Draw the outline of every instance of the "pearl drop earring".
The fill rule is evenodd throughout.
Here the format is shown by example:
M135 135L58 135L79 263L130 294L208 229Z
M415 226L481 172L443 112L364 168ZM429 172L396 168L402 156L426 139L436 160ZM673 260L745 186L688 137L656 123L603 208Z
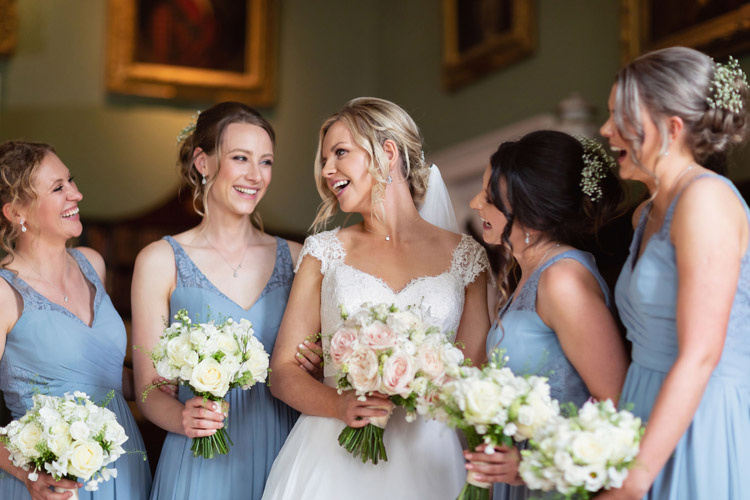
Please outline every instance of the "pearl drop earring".
M524 240L527 245L530 243L530 234L531 233L527 232L525 234L525 240Z
M20 220L21 232L25 233L27 230L26 226L23 224L25 223L24 219L22 219Z

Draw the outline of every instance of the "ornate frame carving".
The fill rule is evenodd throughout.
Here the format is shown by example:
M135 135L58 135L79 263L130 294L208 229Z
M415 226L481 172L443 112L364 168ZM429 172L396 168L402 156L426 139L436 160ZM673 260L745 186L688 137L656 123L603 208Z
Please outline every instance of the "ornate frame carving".
M244 71L240 72L141 62L135 59L137 29L137 0L109 0L108 24L107 73L107 87L110 92L168 99L190 99L219 101L224 100L240 100L251 105L266 106L273 104L276 94L276 58L277 34L276 24L277 0L244 0L247 4L246 36L244 55Z

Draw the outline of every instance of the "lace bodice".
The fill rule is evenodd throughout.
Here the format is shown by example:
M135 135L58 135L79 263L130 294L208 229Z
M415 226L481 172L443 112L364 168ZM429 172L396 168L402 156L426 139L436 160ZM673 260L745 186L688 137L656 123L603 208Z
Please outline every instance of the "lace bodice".
M341 322L341 305L349 311L355 311L362 303L392 303L401 309L413 304L421 304L439 324L444 331L456 333L464 304L465 287L474 281L479 274L489 268L489 261L483 248L469 236L464 234L452 254L450 268L438 275L415 278L399 291L392 290L382 279L345 264L346 251L337 236L338 228L311 236L306 239L298 261L297 268L305 255L309 254L320 261L323 277L321 293L321 328L324 350L328 349L326 334L333 333Z

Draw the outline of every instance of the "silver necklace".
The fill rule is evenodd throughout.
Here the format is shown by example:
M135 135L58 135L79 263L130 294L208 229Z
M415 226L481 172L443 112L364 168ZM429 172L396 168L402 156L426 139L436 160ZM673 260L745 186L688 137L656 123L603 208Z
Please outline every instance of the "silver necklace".
M62 289L54 283L45 277L34 263L30 260L28 260L29 263L41 279L49 284L59 291L63 295L63 299L65 303L69 303L69 298L66 291L65 285L68 266L67 253L66 253L64 274L63 279L63 287ZM24 257L25 261L27 259Z
M420 218L419 214L418 216L404 226L398 229L397 231L387 234L380 233L367 228L364 221L362 222L362 226L364 230L371 233L385 238L385 241L390 241L392 236L394 236L410 226Z
M528 276L530 277L545 261L545 260L552 251L557 248L560 247L560 243L555 243L555 244L546 250L546 251L532 269Z
M239 263L236 267L232 265L226 257L212 244L207 235L204 234L204 236L209 245L225 262L232 270L234 279L239 277L238 271L240 270L250 246L249 242L246 246L245 250Z

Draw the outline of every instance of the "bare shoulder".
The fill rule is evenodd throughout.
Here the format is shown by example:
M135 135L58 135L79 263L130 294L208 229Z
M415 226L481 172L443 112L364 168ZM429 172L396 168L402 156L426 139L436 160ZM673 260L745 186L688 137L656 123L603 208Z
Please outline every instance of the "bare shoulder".
M685 188L675 208L675 218L680 214L691 213L698 211L714 217L719 217L731 215L738 215L744 217L744 207L738 196L726 181L716 176L709 176L694 181Z
M139 270L150 273L156 273L162 276L165 272L174 275L175 263L174 253L169 243L164 240L159 240L149 244L140 251L136 257L135 266L137 272Z
M95 250L89 247L77 247L76 249L81 252L93 267L100 279L103 281L106 274L106 267L105 262L102 256Z
M559 307L563 307L567 304L585 297L590 297L592 293L603 298L603 294L600 285L592 273L582 264L574 259L564 258L551 265L541 273L538 285L538 298Z

